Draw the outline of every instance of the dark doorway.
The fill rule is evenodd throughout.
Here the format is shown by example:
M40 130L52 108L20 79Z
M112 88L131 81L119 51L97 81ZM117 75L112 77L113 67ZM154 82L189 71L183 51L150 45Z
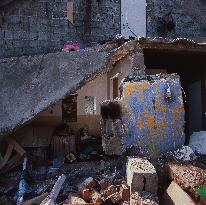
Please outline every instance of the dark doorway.
M173 49L169 50L159 49L144 49L145 62L146 68L147 73L176 73L180 75L181 84L185 94L183 95L185 108L185 122L186 145L189 141L189 136L195 131L206 130L206 121L205 117L206 105L206 91L205 80L206 62L205 64L206 53L202 52L196 52L188 49L184 50L178 49L180 50Z

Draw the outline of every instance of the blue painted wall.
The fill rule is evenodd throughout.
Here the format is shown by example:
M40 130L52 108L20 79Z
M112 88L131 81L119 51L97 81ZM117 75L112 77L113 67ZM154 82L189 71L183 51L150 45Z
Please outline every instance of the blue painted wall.
M142 154L153 158L157 157L161 154L179 147L184 144L185 137L184 132L184 107L180 82L178 75L166 75L168 76L151 82L145 80L138 82L126 82L123 86L123 96L122 100L123 106L123 121L126 132L123 141L124 149L134 147ZM171 93L171 97L169 100L166 95L169 86Z

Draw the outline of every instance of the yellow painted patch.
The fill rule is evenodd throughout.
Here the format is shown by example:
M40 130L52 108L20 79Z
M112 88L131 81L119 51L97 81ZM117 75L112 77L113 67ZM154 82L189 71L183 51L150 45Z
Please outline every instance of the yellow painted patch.
M144 113L147 123L147 127L148 125L149 129L153 129L155 127L154 116L153 117L152 113L148 113L147 111L144 111Z
M138 118L137 127L139 129L143 129L144 127L144 123L142 118L139 114Z
M134 83L131 83L127 84L127 85L124 90L124 94L126 97L130 96L134 96L134 95L136 88L136 84Z
M141 90L143 92L148 88L150 84L146 81L144 81L137 84L138 91L139 90Z

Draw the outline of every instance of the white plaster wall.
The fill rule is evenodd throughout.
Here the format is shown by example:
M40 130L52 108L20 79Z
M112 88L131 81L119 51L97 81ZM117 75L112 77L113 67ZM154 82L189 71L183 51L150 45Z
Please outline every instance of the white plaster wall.
M128 75L130 71L129 66L130 68L131 59L128 57L121 61L121 63L117 63L115 67L109 72L101 75L96 78L92 81L89 82L76 92L78 93L77 101L77 122L68 123L75 134L79 134L79 129L83 127L87 127L91 135L97 136L101 136L101 129L100 120L101 122L100 113L100 103L105 100L112 99L113 94L112 91L113 91L112 87L113 83L111 78L118 73L120 73L118 77L119 81L118 83L127 75ZM48 108L37 116L28 127L23 128L23 133L24 131L26 136L34 136L34 130L37 130L35 136L40 136L51 137L51 136L57 125L61 124L62 116L62 110L61 106L62 102L61 100L51 107ZM85 107L85 96L96 96L96 105L97 109L95 115L90 115L86 114L84 109ZM21 135L22 131L20 134Z
M108 80L109 85L108 86L109 90L108 91L109 99L113 100L113 77L118 73L119 73L118 78L118 84L120 87L120 84L123 78L124 78L131 73L130 67L131 61L131 59L129 55L128 57L127 57L120 62L116 64L116 66L107 74ZM119 95L120 97L120 92Z
M134 33L138 36L146 36L146 0L121 0L121 32L126 38L130 38L128 37L131 36L135 37L135 35L133 35L127 26L124 26L128 24L128 25Z
M95 96L96 98L97 111L96 114L99 115L100 113L100 104L103 100L107 99L107 74L104 74L99 76L92 81L91 81L81 88L77 93L78 94L77 101L77 115L84 115L86 114L84 109L85 107L85 96Z

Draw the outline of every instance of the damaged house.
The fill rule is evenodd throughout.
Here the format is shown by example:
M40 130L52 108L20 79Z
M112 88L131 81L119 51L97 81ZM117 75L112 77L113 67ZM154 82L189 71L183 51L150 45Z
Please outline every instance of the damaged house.
M183 33L184 23L192 26L194 13L186 10L187 6L184 0L180 6L176 1L165 1L161 8L160 1L111 1L107 0L75 1L70 0L56 1L5 0L0 3L0 33L1 37L0 60L0 100L0 204L80 204L169 204L183 204L174 192L178 190L186 204L205 204L205 185L206 181L205 170L206 166L205 155L205 64L204 60L206 49L201 23L206 20L199 15L195 36L194 26L187 32ZM186 11L187 17L184 22L177 22ZM199 2L194 7L197 11L203 3ZM167 11L168 4L172 7L172 11ZM204 5L199 13L204 12ZM153 37L167 37L167 39Z

